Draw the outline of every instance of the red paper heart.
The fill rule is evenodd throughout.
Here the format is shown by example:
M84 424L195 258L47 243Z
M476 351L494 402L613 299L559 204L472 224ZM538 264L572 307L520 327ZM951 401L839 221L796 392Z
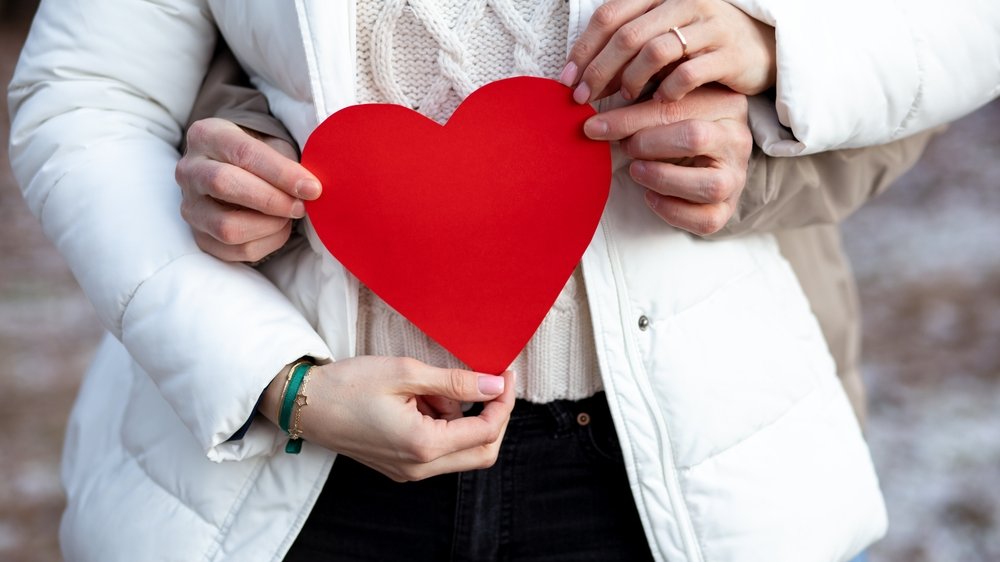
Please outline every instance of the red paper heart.
M323 196L307 205L308 214L319 237L334 256L378 296L474 370L496 374L506 369L532 336L573 271L594 234L609 193L611 166L609 144L586 139L581 124L595 112L590 106L574 104L569 88L548 79L520 77L493 82L470 94L444 127L410 109L388 103L350 106L330 116L309 136L301 161L324 184Z

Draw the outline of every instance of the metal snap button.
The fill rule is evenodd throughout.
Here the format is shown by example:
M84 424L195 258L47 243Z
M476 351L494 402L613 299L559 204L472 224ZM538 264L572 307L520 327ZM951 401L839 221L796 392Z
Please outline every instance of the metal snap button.
M590 424L591 418L589 414L585 412L582 412L577 415L576 422L581 426L586 426Z
M640 330L645 331L648 329L650 322L646 315L641 315L638 320L638 326Z

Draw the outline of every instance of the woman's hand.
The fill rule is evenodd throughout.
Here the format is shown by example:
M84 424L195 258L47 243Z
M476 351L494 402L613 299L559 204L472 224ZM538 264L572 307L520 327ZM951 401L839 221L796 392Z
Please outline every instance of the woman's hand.
M201 249L225 261L252 262L260 260L283 246L290 236L292 220L306 216L303 200L311 200L320 196L321 186L315 177L298 163L296 149L284 140L265 136L258 138L231 122L215 117L194 122L187 132L187 151L178 163L175 176L183 195L181 214L193 229L196 241Z
M630 175L639 184L647 188L645 199L650 208L665 221L674 226L702 236L716 232L724 227L736 210L744 187L753 141L747 122L747 97L719 86L702 86L678 102L664 103L651 100L598 114L585 122L584 131L591 138L602 140L620 140L623 151L634 159L629 168Z
M457 369L436 368L413 359L365 356L348 359L314 368L307 387L308 405L301 409L301 424L304 440L350 457L398 481L419 480L441 474L489 467L494 463L515 401L513 372L495 376ZM267 388L259 410L274 423L285 377L282 373ZM455 412L460 402L486 402L480 415L463 417ZM435 397L430 402L452 400L444 413L425 409L428 402L421 397Z
M774 29L722 0L612 0L599 7L571 50L569 60L559 80L568 86L577 85L573 98L581 104L610 95L619 89L626 100L636 100L647 83L665 69L669 71L654 95L655 99L677 101L698 86L716 81L746 95L756 95L774 85L776 74Z

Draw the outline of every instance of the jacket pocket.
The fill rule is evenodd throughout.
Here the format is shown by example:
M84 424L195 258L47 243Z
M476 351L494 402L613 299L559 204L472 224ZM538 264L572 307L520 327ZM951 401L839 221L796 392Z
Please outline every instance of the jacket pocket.
M706 299L674 316L654 323L645 364L656 399L665 416L677 465L682 468L694 465L737 444L778 419L819 386L822 377L835 377L833 363L811 311L794 282L791 293L773 290L774 276L755 268L719 289Z

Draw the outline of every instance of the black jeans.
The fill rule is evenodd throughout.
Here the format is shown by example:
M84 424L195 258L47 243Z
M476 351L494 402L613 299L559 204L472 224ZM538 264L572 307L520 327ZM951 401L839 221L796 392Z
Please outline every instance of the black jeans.
M498 560L635 561L652 559L634 504L604 393L584 400L535 404L517 401L496 464L489 469L437 476L423 481L400 484L342 455L336 460L331 475L303 529L287 556L285 561L360 560Z

